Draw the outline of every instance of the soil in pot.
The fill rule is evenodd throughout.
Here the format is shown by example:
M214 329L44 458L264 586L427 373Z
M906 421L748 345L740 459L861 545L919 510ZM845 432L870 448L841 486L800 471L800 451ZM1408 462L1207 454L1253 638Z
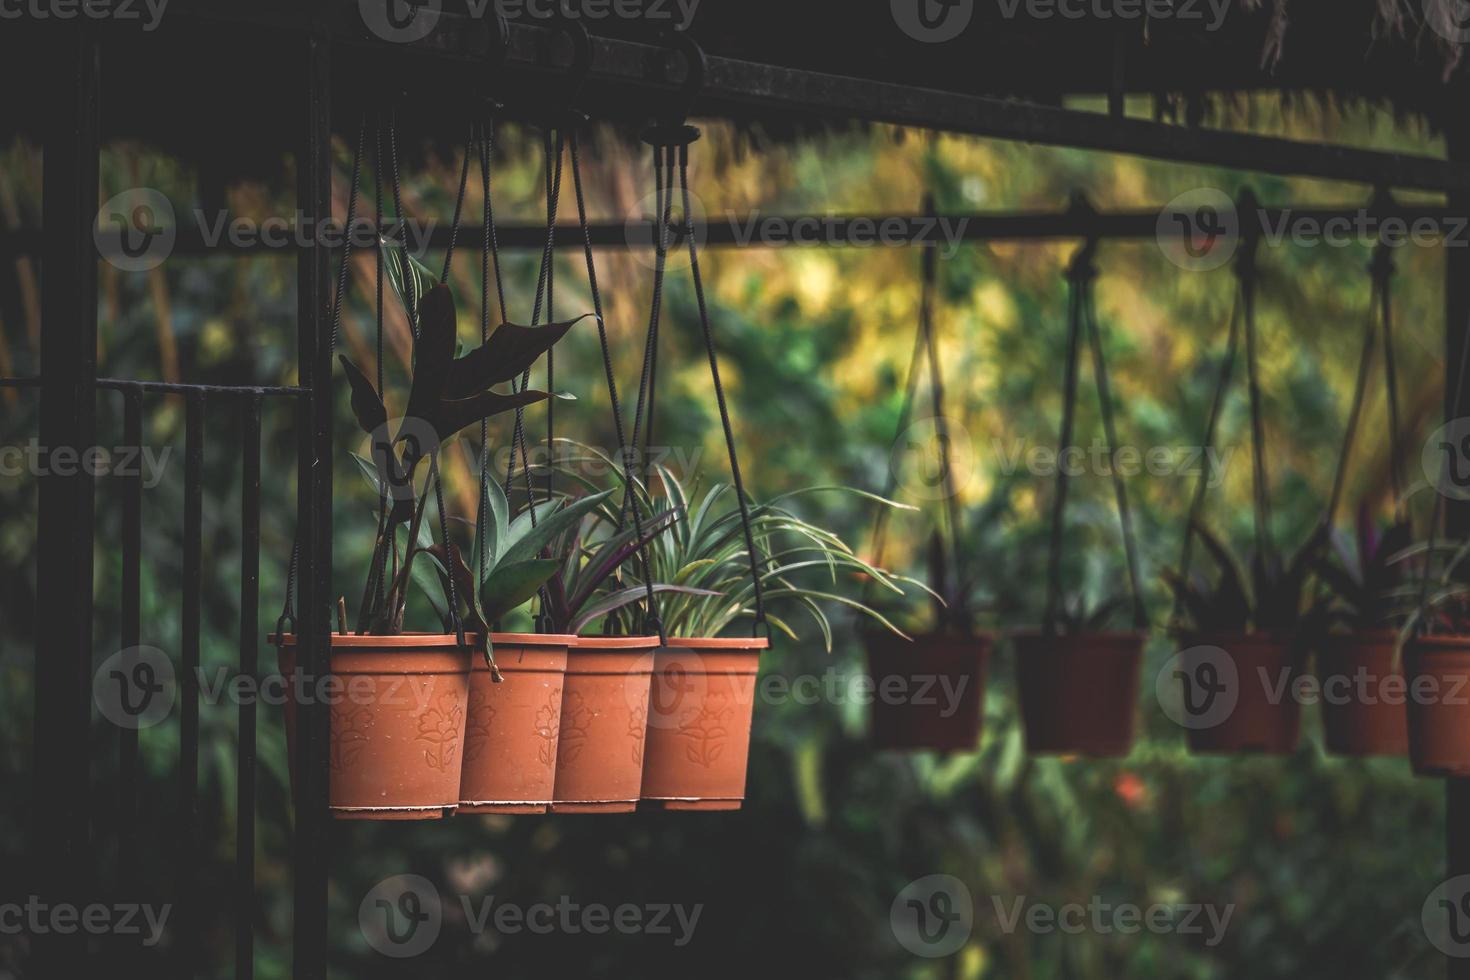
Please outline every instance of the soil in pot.
M1433 635L1414 638L1405 647L1403 665L1408 684L1407 715L1410 759L1415 772L1422 775L1460 778L1470 776L1470 636Z
M504 680L496 683L481 650L472 660L459 813L544 813L552 801L568 647L576 638L568 635L494 634L490 636L495 660Z
M1317 667L1327 751L1343 756L1404 756L1408 751L1407 687L1401 667L1395 664L1396 630L1380 630L1348 635L1331 635L1325 638L1318 652Z
M965 752L976 750L980 736L986 665L995 640L988 634L965 637L940 634L916 636L912 641L888 632L865 635L870 675L874 685L871 704L872 742L877 749L909 751L926 749Z
M569 646L559 726L559 742L551 811L557 813L618 813L635 811L640 795L645 752L648 703L657 637L579 637Z
M641 791L642 800L669 810L723 811L740 809L744 796L760 652L770 646L767 638L671 638L655 655Z
M1017 679L1027 750L1034 755L1079 755L1098 758L1126 757L1133 747L1141 661L1147 634L1139 632L1105 632L1047 636L1040 630L1019 632L1012 636L1017 658Z
M1298 744L1300 732L1300 704L1294 693L1303 667L1301 652L1289 638L1266 634L1219 634L1188 637L1176 671L1180 677L1167 679L1174 684L1183 683L1183 717L1191 751L1198 754L1291 754Z
M332 634L330 664L333 683L296 684L296 636L285 635L279 647L280 668L292 693L286 704L288 746L294 766L296 697L320 698L330 704L329 807L337 819L400 820L438 819L453 811L459 803L472 647L459 645L457 637L432 635L364 636Z

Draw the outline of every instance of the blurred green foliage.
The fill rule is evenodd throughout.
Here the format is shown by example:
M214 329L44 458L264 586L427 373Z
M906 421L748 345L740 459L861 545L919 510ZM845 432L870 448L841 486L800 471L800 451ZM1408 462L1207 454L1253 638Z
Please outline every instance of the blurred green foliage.
M1299 753L1286 760L1192 758L1158 707L1152 679L1171 647L1155 641L1140 694L1143 738L1130 759L1104 763L1026 759L1021 744L1008 651L993 660L980 750L956 757L875 755L864 743L865 708L849 699L764 698L757 704L747 806L741 814L457 819L436 825L340 824L333 828L332 942L340 976L426 976L469 965L499 977L770 973L819 977L1162 978L1425 977L1440 966L1419 925L1421 903L1442 876L1443 792L1398 761L1347 762L1322 755L1313 712ZM713 317L747 476L756 497L823 482L881 490L888 475L919 298L916 250L800 248L710 250L705 259ZM1060 406L1065 264L1076 242L968 244L941 258L937 330L952 412L963 427L962 503L972 515L1002 487L1011 506L961 535L980 589L1007 596L1003 625L1023 625L1041 612L1049 477L1004 469L1017 450L1055 445ZM874 129L764 146L715 124L694 150L693 184L706 214L913 212L928 189L942 211L1061 208L1080 189L1100 208L1152 207L1200 185L1235 192L1246 176L1073 151ZM1262 254L1262 364L1277 540L1290 547L1319 516L1340 440L1368 299L1367 248L1278 248ZM289 383L294 380L294 262L287 256L171 260L155 275L102 270L101 373L159 379L174 370L187 381ZM1143 448L1198 445L1232 299L1230 271L1184 272L1148 241L1103 244L1098 299L1125 443ZM658 936L472 936L451 898L444 933L428 955L401 963L371 952L357 927L358 902L380 878L408 871L429 876L446 896L494 894L501 901L703 902L696 939L683 949ZM55 625L33 621L35 482L24 474L0 479L0 868L21 866L30 800L31 657ZM724 453L686 273L675 261L667 288L655 440L681 476L724 473ZM207 417L204 656L207 669L237 663L240 417L213 407ZM176 655L180 647L182 402L149 396L146 441L172 452L163 482L145 493L144 641ZM261 978L288 974L291 912L289 790L280 711L261 709L257 948ZM1231 927L1215 948L1195 936L1003 932L995 908L1019 898L1054 906L1089 901L1233 904ZM236 725L229 705L203 707L204 928L218 976L229 975ZM1442 372L1442 257L1435 248L1404 248L1399 256L1400 372L1418 435L1435 426ZM889 927L890 904L908 881L939 871L960 877L975 897L975 933L957 956L931 962L903 951ZM273 626L294 526L294 418L275 404L266 413L261 637ZM143 732L145 861L150 896L170 895L178 737L174 720ZM373 538L373 502L346 452L360 443L339 383L335 504L337 590L354 600ZM1175 474L1132 478L1145 578L1156 623L1166 610L1158 569L1176 560L1191 478ZM647 254L609 250L598 257L625 406L637 375L651 276ZM1122 562L1106 479L1075 481L1068 572L1084 590L1120 581ZM595 336L587 329L557 348L557 385L580 396L557 414L557 433L611 449L614 443ZM624 220L652 200L648 159L603 133L587 171L593 219ZM1381 117L1246 102L1240 116L1284 133L1437 149L1426 135L1388 132ZM1219 433L1226 462L1207 519L1240 546L1250 540L1248 427L1238 388ZM104 158L104 197L136 184L157 187L187 216L199 192L188 171L137 146L112 145ZM117 649L120 499L103 478L98 492L96 656ZM864 666L850 619L841 614L831 656L814 635L780 645L764 662L768 676L852 676ZM510 131L496 169L500 221L541 219L539 141ZM1374 386L1347 500L1386 512L1384 397ZM431 150L406 173L405 202L412 215L448 220L458 158ZM97 719L94 772L101 881L115 865L109 833L117 734ZM919 512L894 519L887 562L918 575L940 509L918 492ZM369 267L358 267L340 344L364 367L375 362ZM35 369L35 327L17 293L0 300L4 354L14 374ZM1363 187L1250 177L1265 203L1366 201ZM803 516L862 542L874 514L857 499L825 494L801 503ZM0 163L24 224L38 223L38 153L15 145ZM35 436L35 393L0 393L0 445L22 444ZM292 213L289 185L232 187L231 209L249 217ZM465 339L478 332L478 256L462 252L453 271ZM558 257L557 316L590 310L579 253ZM510 319L528 318L535 256L506 256ZM451 458L445 465L453 511L473 514L470 468ZM120 395L100 393L103 445L121 442ZM386 360L389 377L405 371L406 336L390 316ZM1077 441L1087 446L1101 426L1084 376ZM18 949L0 942L0 973ZM339 189L351 156L339 146ZM474 179L467 213L480 213Z

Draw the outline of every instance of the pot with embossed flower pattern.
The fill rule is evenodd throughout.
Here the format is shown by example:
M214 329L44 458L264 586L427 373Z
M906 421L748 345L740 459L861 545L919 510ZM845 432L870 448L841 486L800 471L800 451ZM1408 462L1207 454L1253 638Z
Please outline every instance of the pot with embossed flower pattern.
M279 665L293 695L285 705L289 753L294 761L297 698L304 691L322 695L330 704L329 807L337 819L398 820L438 819L455 810L459 802L473 638L461 646L456 636L413 634L382 636L332 634L329 669L336 683L297 684L296 679L296 636L288 634L278 639Z
M502 679L497 682L483 653L475 657L470 679L468 720L466 724L465 755L458 813L544 813L551 803L555 779L563 690L569 644L576 640L572 635L492 634L491 639L494 661Z
M657 637L596 636L575 638L568 649L560 719L552 813L618 813L635 811L639 799L644 765L648 705Z
M670 810L720 811L741 809L744 797L760 651L769 647L769 638L671 638L655 657L650 699L641 796L645 802Z

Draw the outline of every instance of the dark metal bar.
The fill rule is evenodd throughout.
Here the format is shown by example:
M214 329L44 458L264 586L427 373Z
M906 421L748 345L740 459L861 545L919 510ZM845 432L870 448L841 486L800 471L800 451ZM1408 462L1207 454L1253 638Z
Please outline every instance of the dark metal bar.
M256 739L257 733L256 703L252 697L240 699L237 745L237 822L235 890L236 980L253 980L253 925L255 906ZM241 675L254 681L258 675L259 564L261 504L261 425L262 399L258 394L247 402L243 446L241 509L240 669Z
M78 467L76 473L47 472L38 478L37 605L36 677L34 731L34 789L31 887L48 905L84 904L93 897L95 858L89 832L93 582L94 481ZM53 451L63 448L79 453L96 443L95 396L97 307L96 262L90 232L97 210L100 54L95 26L84 19L55 26L42 41L50 46L51 77L38 80L52 97L44 131L43 208L44 215L42 309L39 440ZM94 976L84 945L73 937L48 934L34 937L32 969L37 977Z
M42 387L42 379L38 377L18 377L14 378L0 378L0 387L21 388L38 388Z
M1470 344L1470 249L1445 249L1445 420L1470 416L1470 387L1462 384L1459 373L1466 344ZM1445 824L1447 879L1470 874L1470 778L1451 778L1446 780ZM1470 531L1470 505L1453 497L1446 497L1446 533L1450 541L1462 540ZM1470 126L1462 121L1446 133L1450 159L1462 161L1470 160ZM1470 980L1470 958L1450 956L1447 960L1447 976L1452 980ZM1465 215L1470 215L1470 193L1460 192L1450 195L1450 207Z
M696 226L696 237L702 247L871 247L881 234L883 243L946 244L950 241L1049 240L1091 237L1102 239L1149 239L1190 234L1188 226L1172 221L1160 222L1163 209L1137 209L1107 212L1075 207L1062 211L980 212L930 216L906 214L866 215L834 214L767 215L760 212L715 214ZM1319 228L1332 224L1397 221L1429 235L1446 234L1464 240L1467 230L1461 217L1444 205L1396 205L1385 207L1366 203L1357 206L1276 206L1236 212L1241 231L1272 235L1276 229L1309 223ZM653 223L639 216L635 221L594 223L588 227L593 246L601 248L651 247ZM497 225L498 244L504 249L543 250L546 238L545 225ZM180 228L172 254L183 259L217 254L196 229ZM36 247L35 233L0 234L0 255L30 251ZM578 225L560 225L553 232L555 246L582 248L583 234ZM447 247L452 231L447 225L427 228L422 248L441 251ZM467 247L483 247L484 232L480 226L460 226L457 239ZM281 251L258 243L229 249L229 254L240 257ZM1370 242L1376 238L1376 229L1365 227L1362 232L1348 231ZM676 244L684 241L682 225L670 232ZM381 230L394 231L397 226L386 222ZM191 386L176 385L165 390L184 390Z
M180 759L177 838L178 862L176 881L178 940L176 972L180 977L193 978L199 965L198 921L196 901L199 830L198 793L200 746L199 741L200 712L199 691L202 597L202 497L205 403L203 393L194 392L187 396L185 426L184 523L180 695Z
M121 618L121 649L137 648L141 643L142 498L143 486L142 467L138 465L123 483ZM119 793L117 818L118 876L121 893L131 899L135 898L139 873L138 818L139 737L137 728L122 725L119 729ZM124 390L124 445L134 450L142 448L142 391L136 388Z
M946 215L763 215L759 212L711 216L695 227L695 238L705 248L870 247L877 241L940 245L953 241L1053 241L1066 238L1146 239L1189 234L1189 228L1176 222L1159 222L1164 209L1095 212L1082 206L1060 212L981 212ZM1259 232L1264 238L1295 226L1345 226L1345 234L1357 236L1360 222L1366 235L1392 219L1419 234L1449 235L1463 242L1467 237L1466 223L1448 207L1431 205L1381 207L1368 203L1356 206L1270 207L1235 212L1242 232ZM598 222L588 228L594 248L651 248L653 221ZM538 251L545 247L545 225L496 225L501 248ZM206 241L182 228L172 253L179 257L197 257L207 253ZM579 225L559 225L552 237L558 248L581 248L584 243ZM450 227L433 226L421 247L443 251L450 240ZM0 254L31 247L32 234L0 235ZM146 382L158 391L187 391L195 386ZM267 253L274 249L260 245L232 250L238 256ZM462 226L461 237L484 237L484 229ZM682 226L670 232L676 244L685 240ZM253 391L248 385L221 391ZM264 389L291 393L300 388Z
M298 370L309 396L298 401L298 538L300 545L298 632L299 665L308 682L328 669L332 556L332 427L330 318L327 310L330 254L326 248L316 247L298 252ZM327 957L327 893L329 872L328 797L328 707L312 699L298 707L295 853L293 975L298 980L325 980ZM325 36L314 30L302 46L305 112L296 149L297 205L304 220L314 222L330 217L331 184L330 47Z
M251 397L259 395L304 395L308 389L295 386L238 386L176 383L108 378L98 378L97 383L98 387L122 390L137 389L148 392L169 394L234 395Z

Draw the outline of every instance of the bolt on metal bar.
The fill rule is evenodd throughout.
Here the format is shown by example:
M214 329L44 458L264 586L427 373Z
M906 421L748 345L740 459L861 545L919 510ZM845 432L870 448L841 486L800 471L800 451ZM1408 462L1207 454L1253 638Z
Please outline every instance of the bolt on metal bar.
M235 900L235 980L253 980L254 956L255 865L257 726L255 698L241 698L238 711ZM245 406L242 458L240 627L239 637L240 675L255 683L259 673L259 561L261 513L261 437L262 395L254 394Z

